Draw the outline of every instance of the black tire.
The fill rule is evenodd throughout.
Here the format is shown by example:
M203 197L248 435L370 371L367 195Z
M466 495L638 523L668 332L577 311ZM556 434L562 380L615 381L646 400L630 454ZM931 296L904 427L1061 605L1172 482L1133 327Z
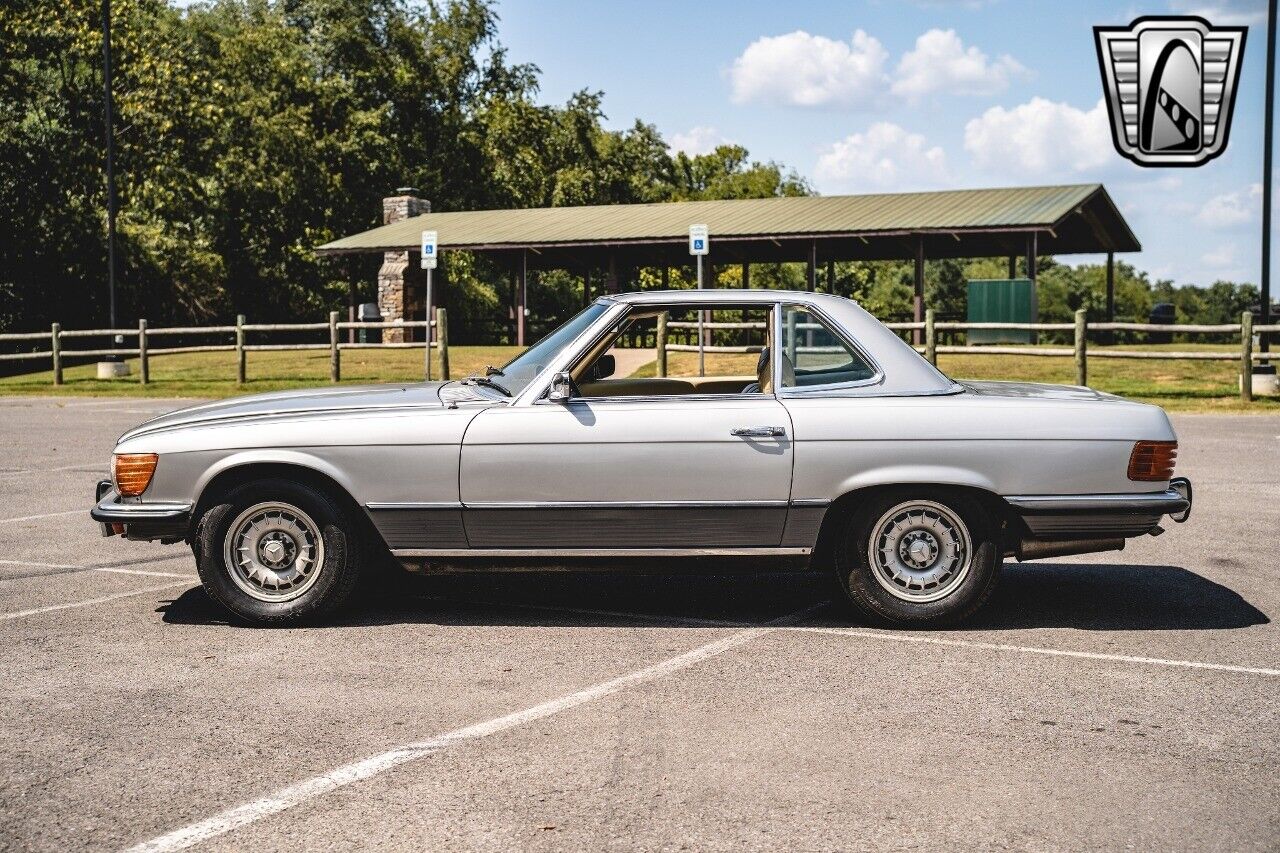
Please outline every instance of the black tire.
M907 488L877 492L851 511L835 547L837 578L854 606L876 623L906 627L931 627L953 624L966 619L985 604L996 587L1001 563L998 528L981 502L962 492L939 489ZM888 570L878 572L871 564L872 538L912 506L942 508L938 515L945 529L954 529L952 521L959 520L968 539L967 560L956 560L956 568L932 589L917 590L893 581ZM891 536L877 541L880 546L893 541Z
M287 480L272 478L249 482L234 488L203 514L192 545L203 586L210 596L243 622L262 627L313 624L334 612L349 600L361 577L364 561L359 527L339 500L313 487ZM299 533L315 532L314 538L303 535L289 538L296 554L300 545L317 558L308 565L301 556L286 568L309 565L311 572L288 572L299 578L293 590L273 590L236 571L227 559L230 537L254 520L263 505L290 507L301 514L294 519ZM247 591L257 586L263 599Z

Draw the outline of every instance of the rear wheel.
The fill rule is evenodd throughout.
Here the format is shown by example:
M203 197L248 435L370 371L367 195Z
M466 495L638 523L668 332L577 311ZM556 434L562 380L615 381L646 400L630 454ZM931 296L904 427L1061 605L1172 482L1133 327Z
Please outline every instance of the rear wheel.
M241 619L256 625L293 625L315 622L344 604L359 581L362 565L358 528L340 503L320 490L287 480L269 479L247 483L234 489L202 516L195 543L198 571L209 595Z
M872 497L850 515L837 548L837 571L842 585L855 607L875 620L899 625L924 626L953 623L969 616L987 601L995 587L1000 562L995 527L979 502L966 495L938 490L895 490Z

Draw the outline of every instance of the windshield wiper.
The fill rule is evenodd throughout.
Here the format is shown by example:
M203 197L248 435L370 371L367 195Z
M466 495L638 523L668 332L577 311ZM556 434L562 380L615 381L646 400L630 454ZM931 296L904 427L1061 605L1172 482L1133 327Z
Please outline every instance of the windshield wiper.
M493 366L486 366L485 371L485 376L505 376L505 372L501 369Z
M503 386L489 378L476 375L472 375L463 380L464 384L468 384L478 385L490 388L497 391L506 397L512 397L511 392Z

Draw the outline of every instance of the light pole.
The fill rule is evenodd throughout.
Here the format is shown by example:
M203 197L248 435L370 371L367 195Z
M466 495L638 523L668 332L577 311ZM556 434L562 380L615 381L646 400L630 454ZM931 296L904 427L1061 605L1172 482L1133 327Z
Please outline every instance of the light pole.
M115 330L117 323L115 276L116 268L116 231L117 203L114 167L113 96L110 29L111 17L110 0L102 0L104 119L106 158L107 210L107 270L109 310L108 327ZM128 375L128 365L113 353L97 363L97 375L99 379L108 379ZM123 347L123 335L112 334L112 349Z
M1267 54L1266 58L1264 140L1261 291L1260 324L1265 326L1271 322L1270 251L1271 232L1274 99L1277 0L1268 0ZM1264 353L1269 351L1269 335L1263 331L1260 335L1260 350Z
M115 272L116 224L116 196L114 170L113 106L110 26L110 0L102 0L104 107L106 148L107 212L107 272L109 296L109 327L114 329L116 325Z

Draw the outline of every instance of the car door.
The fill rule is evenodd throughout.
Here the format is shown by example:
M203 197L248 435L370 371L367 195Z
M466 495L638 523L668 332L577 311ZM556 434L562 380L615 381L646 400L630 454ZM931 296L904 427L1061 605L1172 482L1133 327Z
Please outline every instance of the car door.
M542 400L484 411L473 420L462 442L460 488L467 539L472 548L612 551L650 549L725 550L779 547L785 523L792 476L791 422L785 409L772 394L716 394L645 398L584 398L558 403Z

